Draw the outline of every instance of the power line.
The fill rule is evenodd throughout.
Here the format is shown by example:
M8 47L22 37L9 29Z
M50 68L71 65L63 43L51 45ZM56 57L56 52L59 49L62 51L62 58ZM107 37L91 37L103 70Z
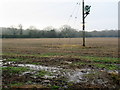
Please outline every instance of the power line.
M79 4L81 3L77 2L72 12L67 21L67 23L68 25L70 21L74 16L74 14L76 10L77 6L81 5Z
M73 26L75 27L78 17L80 9L80 4L79 2L79 6L76 11L76 14L75 14Z

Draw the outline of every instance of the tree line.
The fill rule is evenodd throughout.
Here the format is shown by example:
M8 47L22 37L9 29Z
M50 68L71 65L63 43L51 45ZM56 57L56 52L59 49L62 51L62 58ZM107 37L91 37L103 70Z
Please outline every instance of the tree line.
M75 38L82 37L82 31L79 31L67 25L63 25L61 28L57 29L56 29L52 27L47 27L42 30L37 29L33 26L31 26L27 29L23 29L22 25L20 24L18 27L18 28L13 27L13 26L5 28L4 26L4 28L0 28L1 36L0 34L1 38ZM87 30L86 35L86 37L118 37L118 30L109 30L95 31L96 30L89 32Z

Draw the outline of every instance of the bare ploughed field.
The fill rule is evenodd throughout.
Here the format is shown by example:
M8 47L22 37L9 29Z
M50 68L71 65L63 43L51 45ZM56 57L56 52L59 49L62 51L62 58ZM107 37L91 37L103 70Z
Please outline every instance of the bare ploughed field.
M34 38L36 39L4 39L2 40L3 58L2 63L3 61L3 68L2 66L3 74L3 88L50 88L55 89L84 88L120 88L120 84L119 67L120 63L118 59L118 39L116 38L86 38L86 47L82 47L82 38L44 38L38 39Z

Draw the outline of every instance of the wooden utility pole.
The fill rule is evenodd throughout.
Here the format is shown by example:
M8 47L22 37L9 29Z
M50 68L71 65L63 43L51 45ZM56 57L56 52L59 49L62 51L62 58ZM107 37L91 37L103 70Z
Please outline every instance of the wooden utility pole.
M83 26L82 24L83 28L83 46L85 46L85 19L90 12L90 7L92 6L86 5L85 4L84 0L82 0L82 22Z
M85 46L85 18L84 14L85 16L84 11L84 0L82 2L82 13L83 25L82 23L83 29L83 46Z

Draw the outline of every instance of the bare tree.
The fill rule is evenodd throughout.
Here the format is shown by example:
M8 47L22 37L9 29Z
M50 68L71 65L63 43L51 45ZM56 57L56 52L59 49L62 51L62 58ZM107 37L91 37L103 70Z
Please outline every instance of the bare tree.
M18 26L20 31L20 35L23 35L23 28L22 24L19 24Z
M47 26L49 27L46 27L42 30L48 31L56 29L55 28L51 26Z
M37 32L37 30L35 26L31 26L28 28L29 32L29 36L32 37L36 36Z
M11 30L13 35L15 36L17 33L17 28L14 27L16 26L11 26L9 29Z

